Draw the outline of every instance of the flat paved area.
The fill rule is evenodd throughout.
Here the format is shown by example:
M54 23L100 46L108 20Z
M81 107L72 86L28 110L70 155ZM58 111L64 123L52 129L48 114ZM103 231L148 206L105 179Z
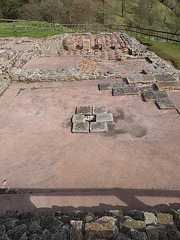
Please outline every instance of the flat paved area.
M105 80L89 81L57 83L12 84L0 99L0 181L3 187L19 189L19 194L11 195L0 195L1 206L0 211L11 210L15 208L28 210L45 208L50 209L61 209L92 208L96 209L117 208L128 209L137 208L141 209L154 207L165 208L169 207L180 208L180 149L179 145L180 133L180 116L176 110L159 110L154 103L146 103L142 101L140 96L112 96L111 91L99 91L97 85ZM115 122L110 124L108 133L84 134L71 133L71 119L77 105L107 105L108 112L113 113ZM179 106L180 98L180 91L170 91L174 98L175 104Z
M77 63L80 58L81 57L44 57L40 58L34 58L29 61L29 62L24 65L22 69L60 69L75 68L77 67Z

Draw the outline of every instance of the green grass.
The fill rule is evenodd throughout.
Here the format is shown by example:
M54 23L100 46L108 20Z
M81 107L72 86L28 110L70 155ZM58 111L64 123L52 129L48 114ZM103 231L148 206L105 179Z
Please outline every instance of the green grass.
M148 45L148 49L154 52L159 56L164 59L168 61L171 61L176 68L180 70L180 44L178 45L170 43L164 43L151 40L150 40L146 38L142 38L138 37L136 38L140 40L140 42L146 45Z
M54 35L71 32L75 32L71 29L65 28L57 30L48 30L50 29L45 30L41 30L41 26L40 23L44 23L46 22L34 21L32 23L32 27L37 27L37 23L39 23L39 30L35 28L31 29L31 25L29 22L25 22L27 29L28 32L25 32L25 30L24 25L23 27L19 27L23 25L23 23L24 22L16 22L17 30L18 31L24 31L20 33L18 33L18 36L27 36L31 37L40 38ZM13 24L14 23L0 23L0 37L5 37L16 36L15 30ZM2 26L5 25L7 26Z

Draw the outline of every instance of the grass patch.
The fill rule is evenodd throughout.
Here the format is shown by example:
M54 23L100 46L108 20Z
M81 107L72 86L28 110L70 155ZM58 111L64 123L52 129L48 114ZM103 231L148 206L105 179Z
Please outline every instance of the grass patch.
M164 43L151 40L150 40L146 38L137 37L138 41L139 39L141 43L147 45L149 50L153 51L154 52L160 57L166 60L171 61L176 68L180 70L180 45L178 45L171 43Z
M31 22L25 22L25 23L27 29L27 33L25 30L25 26L24 28L23 22L15 22L17 31L23 31L19 33L18 32L18 36L23 37L21 36L26 36L38 38L41 38L54 35L65 33L74 32L72 29L64 28L66 27L61 28L57 27L60 29L56 30L53 30L53 25L50 30L49 28L48 30L48 25L46 31L45 29L41 29L41 23L43 28L45 27L45 22L47 25L47 22L35 21ZM13 36L11 37L16 37L15 29L14 28L13 23L0 23L0 37L8 37ZM37 25L38 23L38 28L40 29L37 29Z

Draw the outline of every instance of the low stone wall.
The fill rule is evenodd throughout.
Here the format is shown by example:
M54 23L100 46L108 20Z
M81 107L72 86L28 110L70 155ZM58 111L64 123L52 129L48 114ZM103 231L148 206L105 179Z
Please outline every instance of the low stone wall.
M10 46L6 46L6 52L0 54L0 83L1 81L0 94L1 94L11 81L35 82L36 81L69 81L80 80L108 78L115 78L121 77L121 72L115 70L107 71L81 72L79 68L62 70L63 69L49 70L42 70L38 69L34 70L26 70L22 68L25 64L33 58L52 56L58 56L59 51L63 46L63 39L67 38L68 34L64 34L60 35L57 35L50 38L37 40L33 40L26 37L17 39L9 38L9 42L13 40L17 43L27 42L30 41L34 43L22 51L18 51ZM135 38L132 38L125 34L120 34L121 38L128 43L129 54L125 53L121 54L121 60L146 58L153 65L154 69L150 70L144 69L145 72L151 72L152 74L159 73L168 73L172 74L175 78L179 80L180 75L180 71L176 70L168 63L159 57L154 53L150 51L145 49ZM4 39L4 42L2 37L1 43L8 43L8 38Z
M78 210L71 213L67 213L57 212L53 214L42 214L35 212L26 212L19 214L15 212L13 213L8 213L0 216L0 238L6 240L24 240L28 239L35 240L41 239L42 240L96 240L109 240L107 239L116 240L180 240L180 211L170 210L162 213L162 212L153 211L149 212L134 210L129 211L124 214L121 210L112 210L102 213L83 212L83 211Z

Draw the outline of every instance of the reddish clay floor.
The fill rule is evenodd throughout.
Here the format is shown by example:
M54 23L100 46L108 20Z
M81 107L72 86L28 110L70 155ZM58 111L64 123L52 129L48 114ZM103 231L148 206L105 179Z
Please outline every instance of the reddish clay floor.
M159 110L154 103L146 103L142 101L140 96L121 96L113 97L110 91L99 91L97 85L102 81L89 81L57 83L12 84L0 99L0 181L3 187L19 189L17 194L0 195L0 212L16 209L21 210L40 210L44 209L52 211L56 210L91 209L99 210L120 208L124 210L133 208L144 209L180 208L180 157L179 139L180 135L180 116L176 110ZM107 105L107 110L114 114L114 123L110 123L108 133L92 134L71 134L71 119L77 105ZM180 91L170 91L170 95L174 96L175 105L180 106Z
M19 51L20 49L22 51L23 50L30 45L32 45L32 42L23 42L18 44L14 42L16 41L13 41L6 44L0 46L3 47L13 47L14 49ZM6 51L7 50L1 50L0 53L2 53Z
M32 59L27 63L23 66L23 69L60 69L75 68L77 67L77 63L80 58L81 57L44 57L40 58L34 58Z

